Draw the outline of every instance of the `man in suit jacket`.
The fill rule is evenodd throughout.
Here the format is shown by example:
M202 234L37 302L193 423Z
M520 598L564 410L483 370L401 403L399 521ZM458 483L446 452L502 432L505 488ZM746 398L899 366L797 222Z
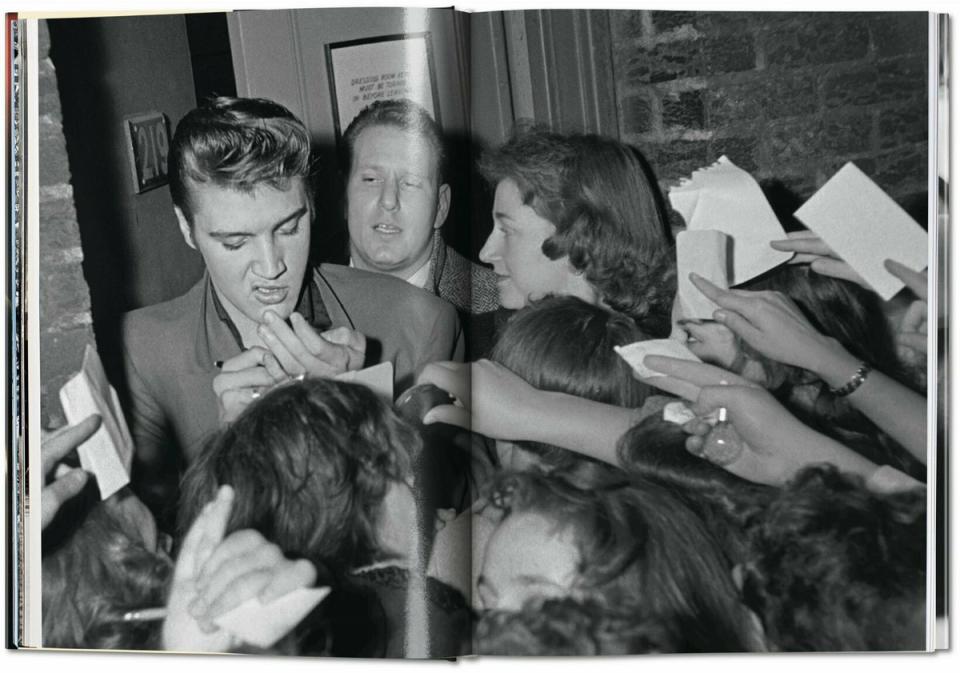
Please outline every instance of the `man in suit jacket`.
M330 376L386 360L394 364L396 393L411 385L416 372L429 361L463 357L463 339L453 306L391 277L333 265L308 270L308 256L313 205L308 183L310 144L305 125L284 107L263 99L218 98L188 113L178 125L170 149L169 176L176 217L187 244L200 252L207 268L202 280L180 298L129 313L122 324L128 400L127 411L136 447L135 480L149 491L151 482L160 483L158 498L169 499L161 475L177 474L180 462L195 459L206 439L271 386L304 376Z
M499 307L497 277L491 269L469 261L444 242L440 232L449 211L452 196L451 187L445 182L446 157L445 146L439 126L421 105L407 99L378 100L362 110L351 122L343 136L342 170L346 178L345 201L351 266L394 276L445 299L456 307L467 332L471 358L482 357L492 348L494 315Z

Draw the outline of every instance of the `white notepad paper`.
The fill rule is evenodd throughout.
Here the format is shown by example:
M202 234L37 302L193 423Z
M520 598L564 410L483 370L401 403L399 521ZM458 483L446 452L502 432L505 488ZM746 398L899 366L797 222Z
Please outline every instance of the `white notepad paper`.
M643 363L644 358L649 355L658 355L700 362L702 361L684 345L678 341L670 339L658 339L637 342L623 346L614 346L615 352L629 364L639 378L649 378L665 376L663 373L647 368Z
M676 246L678 281L679 318L692 319L713 319L713 313L720 307L700 291L691 281L689 277L691 272L695 272L722 289L728 289L730 272L728 251L731 241L727 234L714 230L688 230L679 232L676 238Z
M214 620L215 624L244 642L262 648L269 648L286 635L304 619L332 590L328 587L302 588L293 591L270 603L264 604L254 597Z
M731 286L739 285L789 260L793 253L778 251L769 246L772 240L786 239L786 234L757 182L750 174L736 166L725 156L721 156L712 166L699 169L677 186L670 189L668 196L673 208L683 216L689 230L718 230L733 238Z
M848 162L795 213L796 217L827 244L838 256L846 262L885 300L890 300L905 284L887 271L884 266L885 259L893 259L916 271L921 271L928 266L928 234L890 197L852 162Z
M101 425L95 433L77 449L82 468L95 476L102 499L106 499L129 483L134 448L132 439L125 421L115 389L109 384L97 351L88 344L85 350L81 370L60 389L59 397L68 423L72 425L80 422L92 414L99 414L102 419Z

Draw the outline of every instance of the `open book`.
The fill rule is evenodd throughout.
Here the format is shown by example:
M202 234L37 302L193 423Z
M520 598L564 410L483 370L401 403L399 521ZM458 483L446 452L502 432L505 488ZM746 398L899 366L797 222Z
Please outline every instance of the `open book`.
M947 17L933 13L765 13L602 10L463 12L455 9L341 8L74 18L8 16L14 258L13 499L11 646L436 659L473 655L574 655L793 650L933 650L946 647L944 276ZM94 412L101 424L85 436L75 430Z

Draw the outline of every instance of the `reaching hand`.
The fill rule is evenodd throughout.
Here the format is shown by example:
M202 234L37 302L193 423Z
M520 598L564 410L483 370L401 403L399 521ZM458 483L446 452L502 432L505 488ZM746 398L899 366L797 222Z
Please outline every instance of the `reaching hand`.
M712 460L731 473L753 482L771 485L782 484L807 465L826 462L835 464L841 469L857 472L865 476L871 474L876 466L843 446L807 427L786 410L768 391L740 377L706 364L659 356L649 356L643 361L647 367L666 374L665 379L684 384L688 399L694 402L693 411L701 417L687 424L684 429L693 435L686 442L687 450L708 460ZM710 447L711 433L718 432L701 418L716 413L721 408L727 409L727 421L736 433L733 439L742 441L742 451L717 461ZM651 377L648 382L655 386L660 379Z
M916 272L893 260L887 259L884 267L892 274L904 282L917 298L910 305L902 318L897 330L898 353L903 361L910 366L924 370L926 365L928 322L927 285L927 271Z
M873 289L850 265L838 257L834 251L813 232L806 230L788 233L788 239L771 241L770 246L781 251L798 253L788 262L792 264L808 264L813 271L820 274L854 282L870 290Z
M296 589L314 585L317 571L312 564L304 560L287 560L278 546L268 542L258 532L251 530L237 531L223 539L233 500L233 490L225 485L218 493L217 498L202 511L185 538L175 571L163 634L165 648L177 650L223 652L238 646L233 637L213 624L215 619L254 597L267 604Z
M45 485L41 497L41 516L42 528L46 528L63 504L80 493L87 482L89 474L81 468L73 468L55 477L50 481L51 475L59 462L93 435L101 425L101 416L94 414L74 425L63 427L41 437L41 458Z
M759 353L772 360L803 368L819 374L827 363L837 356L841 348L836 341L825 336L815 329L792 300L782 293L767 291L724 290L695 274L691 274L691 279L697 288L722 308L714 312L714 318L727 327Z
M266 390L289 379L275 356L264 348L253 347L224 362L220 373L214 378L213 388L218 397L220 422L225 424L234 421L246 407Z
M457 398L463 406L451 405L440 405L430 410L424 418L424 423L443 422L469 429L493 439L526 439L532 426L537 424L537 411L532 407L538 391L521 378L503 366L488 360L481 360L474 363L437 362L426 366L418 378L417 383L432 383Z
M307 376L321 378L331 378L344 372L361 368L364 364L366 345L365 337L359 332L343 327L318 334L299 313L293 312L290 317L292 329L272 311L267 311L264 316L265 322L258 327L259 336L276 358L285 373L290 377Z

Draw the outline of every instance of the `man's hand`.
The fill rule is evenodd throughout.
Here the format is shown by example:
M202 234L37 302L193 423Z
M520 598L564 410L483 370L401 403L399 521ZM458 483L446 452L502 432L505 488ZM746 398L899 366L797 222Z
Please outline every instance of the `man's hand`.
M87 481L89 474L81 468L73 468L49 481L51 474L59 462L93 435L101 425L101 416L94 414L77 424L63 427L49 434L41 435L41 449L42 467L45 485L41 497L41 514L42 528L46 527L54 518L60 507L67 501L80 493Z
M331 378L344 372L359 369L363 366L366 346L365 337L359 332L342 327L318 334L299 313L293 312L290 317L292 329L272 311L266 311L263 322L258 328L258 333L263 342L274 356L288 377L306 377Z
M264 391L289 378L273 354L261 347L253 347L224 362L220 373L214 378L213 387L219 401L220 421L225 424L233 421L253 400L258 398Z

